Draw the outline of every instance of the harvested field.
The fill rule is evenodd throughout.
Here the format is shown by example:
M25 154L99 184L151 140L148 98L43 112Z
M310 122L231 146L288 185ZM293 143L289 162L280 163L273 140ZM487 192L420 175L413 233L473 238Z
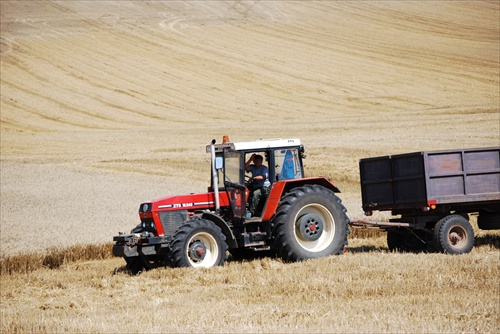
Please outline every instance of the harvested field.
M500 5L498 1L42 1L0 1L0 90L0 170L0 254L2 258L52 249L110 242L114 233L131 229L138 221L137 208L142 201L166 195L205 191L210 179L206 144L227 134L234 142L261 138L300 138L306 147L306 174L330 176L342 191L340 195L351 219L362 218L357 160L364 157L428 150L499 146L500 138ZM61 269L2 277L1 331L84 332L162 331L331 332L499 332L498 275L498 233L478 231L481 240L493 240L493 245L482 244L467 256L388 254L382 234L364 240L363 234L353 234L350 241L352 252L347 256L319 261L315 284L345 279L337 285L326 284L319 292L322 298L338 288L339 294L317 307L314 298L284 291L267 300L258 288L289 271L303 284L314 263L287 265L272 260L230 264L227 268L193 273L166 269L131 278L122 272L119 259L71 263ZM190 310L180 302L187 298L209 310L216 295L230 295L231 288L258 299L236 301L218 324L216 314L208 313L198 327L196 317L163 321L163 309ZM155 298L136 307L155 310L152 314L143 313L145 327L119 322L133 316L136 304L113 308L112 325L98 319L106 303L127 289L137 299L146 294ZM444 286L459 273L451 288L415 295L400 284L387 304L380 299L392 294L384 289L386 280ZM357 281L363 270L351 271L349 264L376 271L374 292L367 296L360 292L366 281ZM345 304L338 323L311 321L312 314L332 319ZM241 307L254 313L238 328L243 317ZM226 288L210 291L209 279ZM185 284L169 283L173 276L188 280ZM406 307L405 322L394 311ZM196 300L189 291L198 291L205 301ZM422 276L417 276L411 267L424 269ZM373 265L382 263L387 277ZM249 278L235 278L240 270ZM122 305L125 294L115 304Z

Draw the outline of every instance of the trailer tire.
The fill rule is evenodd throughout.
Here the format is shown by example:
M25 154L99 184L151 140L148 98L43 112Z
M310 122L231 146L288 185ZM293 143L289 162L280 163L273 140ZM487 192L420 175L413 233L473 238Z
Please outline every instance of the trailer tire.
M346 210L341 201L331 190L319 185L306 185L292 189L288 194L283 196L278 206L273 222L272 234L277 255L285 261L293 262L332 255L342 254L347 244L348 226L349 220L346 215Z
M170 260L173 267L197 267L209 268L215 266L222 266L227 257L227 245L225 241L225 237L220 228L211 221L203 219L191 219L180 227L174 234L171 244Z
M487 212L481 212L478 217L477 224L478 224L478 228L484 230L491 230L500 229L500 212L495 212L491 213Z
M387 233L387 244L390 251L401 251L402 247L402 242L400 236L399 238L399 233L396 232L392 230L388 230Z
M474 244L474 234L473 229L469 221L461 215L453 214L440 219L434 228L434 239L436 247L439 251L450 254L461 254L470 252Z

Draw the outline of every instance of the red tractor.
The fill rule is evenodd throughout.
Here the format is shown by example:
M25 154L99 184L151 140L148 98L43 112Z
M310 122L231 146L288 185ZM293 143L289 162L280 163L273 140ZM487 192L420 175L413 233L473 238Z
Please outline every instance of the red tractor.
M136 273L144 269L150 269L160 266L185 267L204 267L221 266L227 258L227 250L235 259L254 255L258 252L273 252L285 261L297 261L344 253L347 242L349 220L340 199L335 195L339 190L329 179L322 177L305 178L303 164L304 148L298 139L261 140L250 142L231 143L225 135L221 145L214 140L205 149L211 156L211 184L207 193L171 196L144 203L139 208L140 224L133 229L130 234L122 233L114 237L113 254L124 258L130 271ZM253 179L247 171L249 158L256 155L262 156L267 170L265 186L259 190L264 194L256 203L253 199ZM253 212L249 211L252 200L254 205Z

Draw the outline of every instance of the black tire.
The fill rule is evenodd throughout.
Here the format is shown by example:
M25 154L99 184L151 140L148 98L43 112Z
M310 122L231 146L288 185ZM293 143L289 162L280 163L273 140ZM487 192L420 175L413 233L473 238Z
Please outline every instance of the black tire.
M225 237L220 228L211 221L202 219L192 219L180 227L174 234L171 244L170 260L173 267L202 267L207 268L215 266L222 266L227 257L227 245L225 241Z
M246 248L236 248L234 249L230 249L229 252L231 255L231 259L235 261L251 260L264 258L267 257L271 257L271 258L276 256L274 249L262 251L257 251Z
M131 257L129 258L125 258L126 263L126 267L130 272L133 275L135 275L142 271L144 268L141 260L140 257Z
M142 255L141 253L140 257L142 264L143 268L147 270L155 269L156 268L161 267L165 267L169 265L168 257L166 256L154 255Z
M135 275L144 270L149 270L154 269L160 267L164 267L169 265L168 258L167 256L155 255L145 255L141 254L135 257L125 258L126 264L126 268L134 275Z
M470 252L474 244L474 234L473 229L469 221L461 215L455 214L444 217L434 226L434 239L436 248L442 252L452 254L461 254Z
M410 231L402 228L395 230L387 230L387 241L388 247L390 251L407 252L417 253L425 251L427 249L427 245L425 242L426 236L424 231L414 230Z
M387 241L388 247L390 251L401 251L402 249L402 239L400 236L400 234L395 231L391 230L387 230Z
M346 210L341 201L331 190L319 185L306 185L292 190L281 199L273 221L273 227L272 231L275 249L279 257L286 261L292 262L332 255L342 254L347 244L348 226L349 220L346 214Z
M490 212L481 212L479 215L477 223L478 223L478 228L484 230L491 230L500 229L500 212L488 213Z

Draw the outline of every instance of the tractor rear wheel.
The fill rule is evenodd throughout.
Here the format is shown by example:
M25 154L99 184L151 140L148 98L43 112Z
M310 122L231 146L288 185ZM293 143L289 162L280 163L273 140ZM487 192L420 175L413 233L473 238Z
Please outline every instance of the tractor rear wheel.
M226 252L228 247L225 241L225 237L220 228L211 221L203 219L192 219L180 227L172 237L170 257L172 266L177 267L202 267L207 268L215 266L222 266L227 256Z
M319 185L306 185L292 190L281 199L273 221L273 231L274 245L278 255L285 261L298 261L331 255L342 254L347 243L347 237L349 230L347 226L349 221L346 215L346 210L341 201L331 190Z

